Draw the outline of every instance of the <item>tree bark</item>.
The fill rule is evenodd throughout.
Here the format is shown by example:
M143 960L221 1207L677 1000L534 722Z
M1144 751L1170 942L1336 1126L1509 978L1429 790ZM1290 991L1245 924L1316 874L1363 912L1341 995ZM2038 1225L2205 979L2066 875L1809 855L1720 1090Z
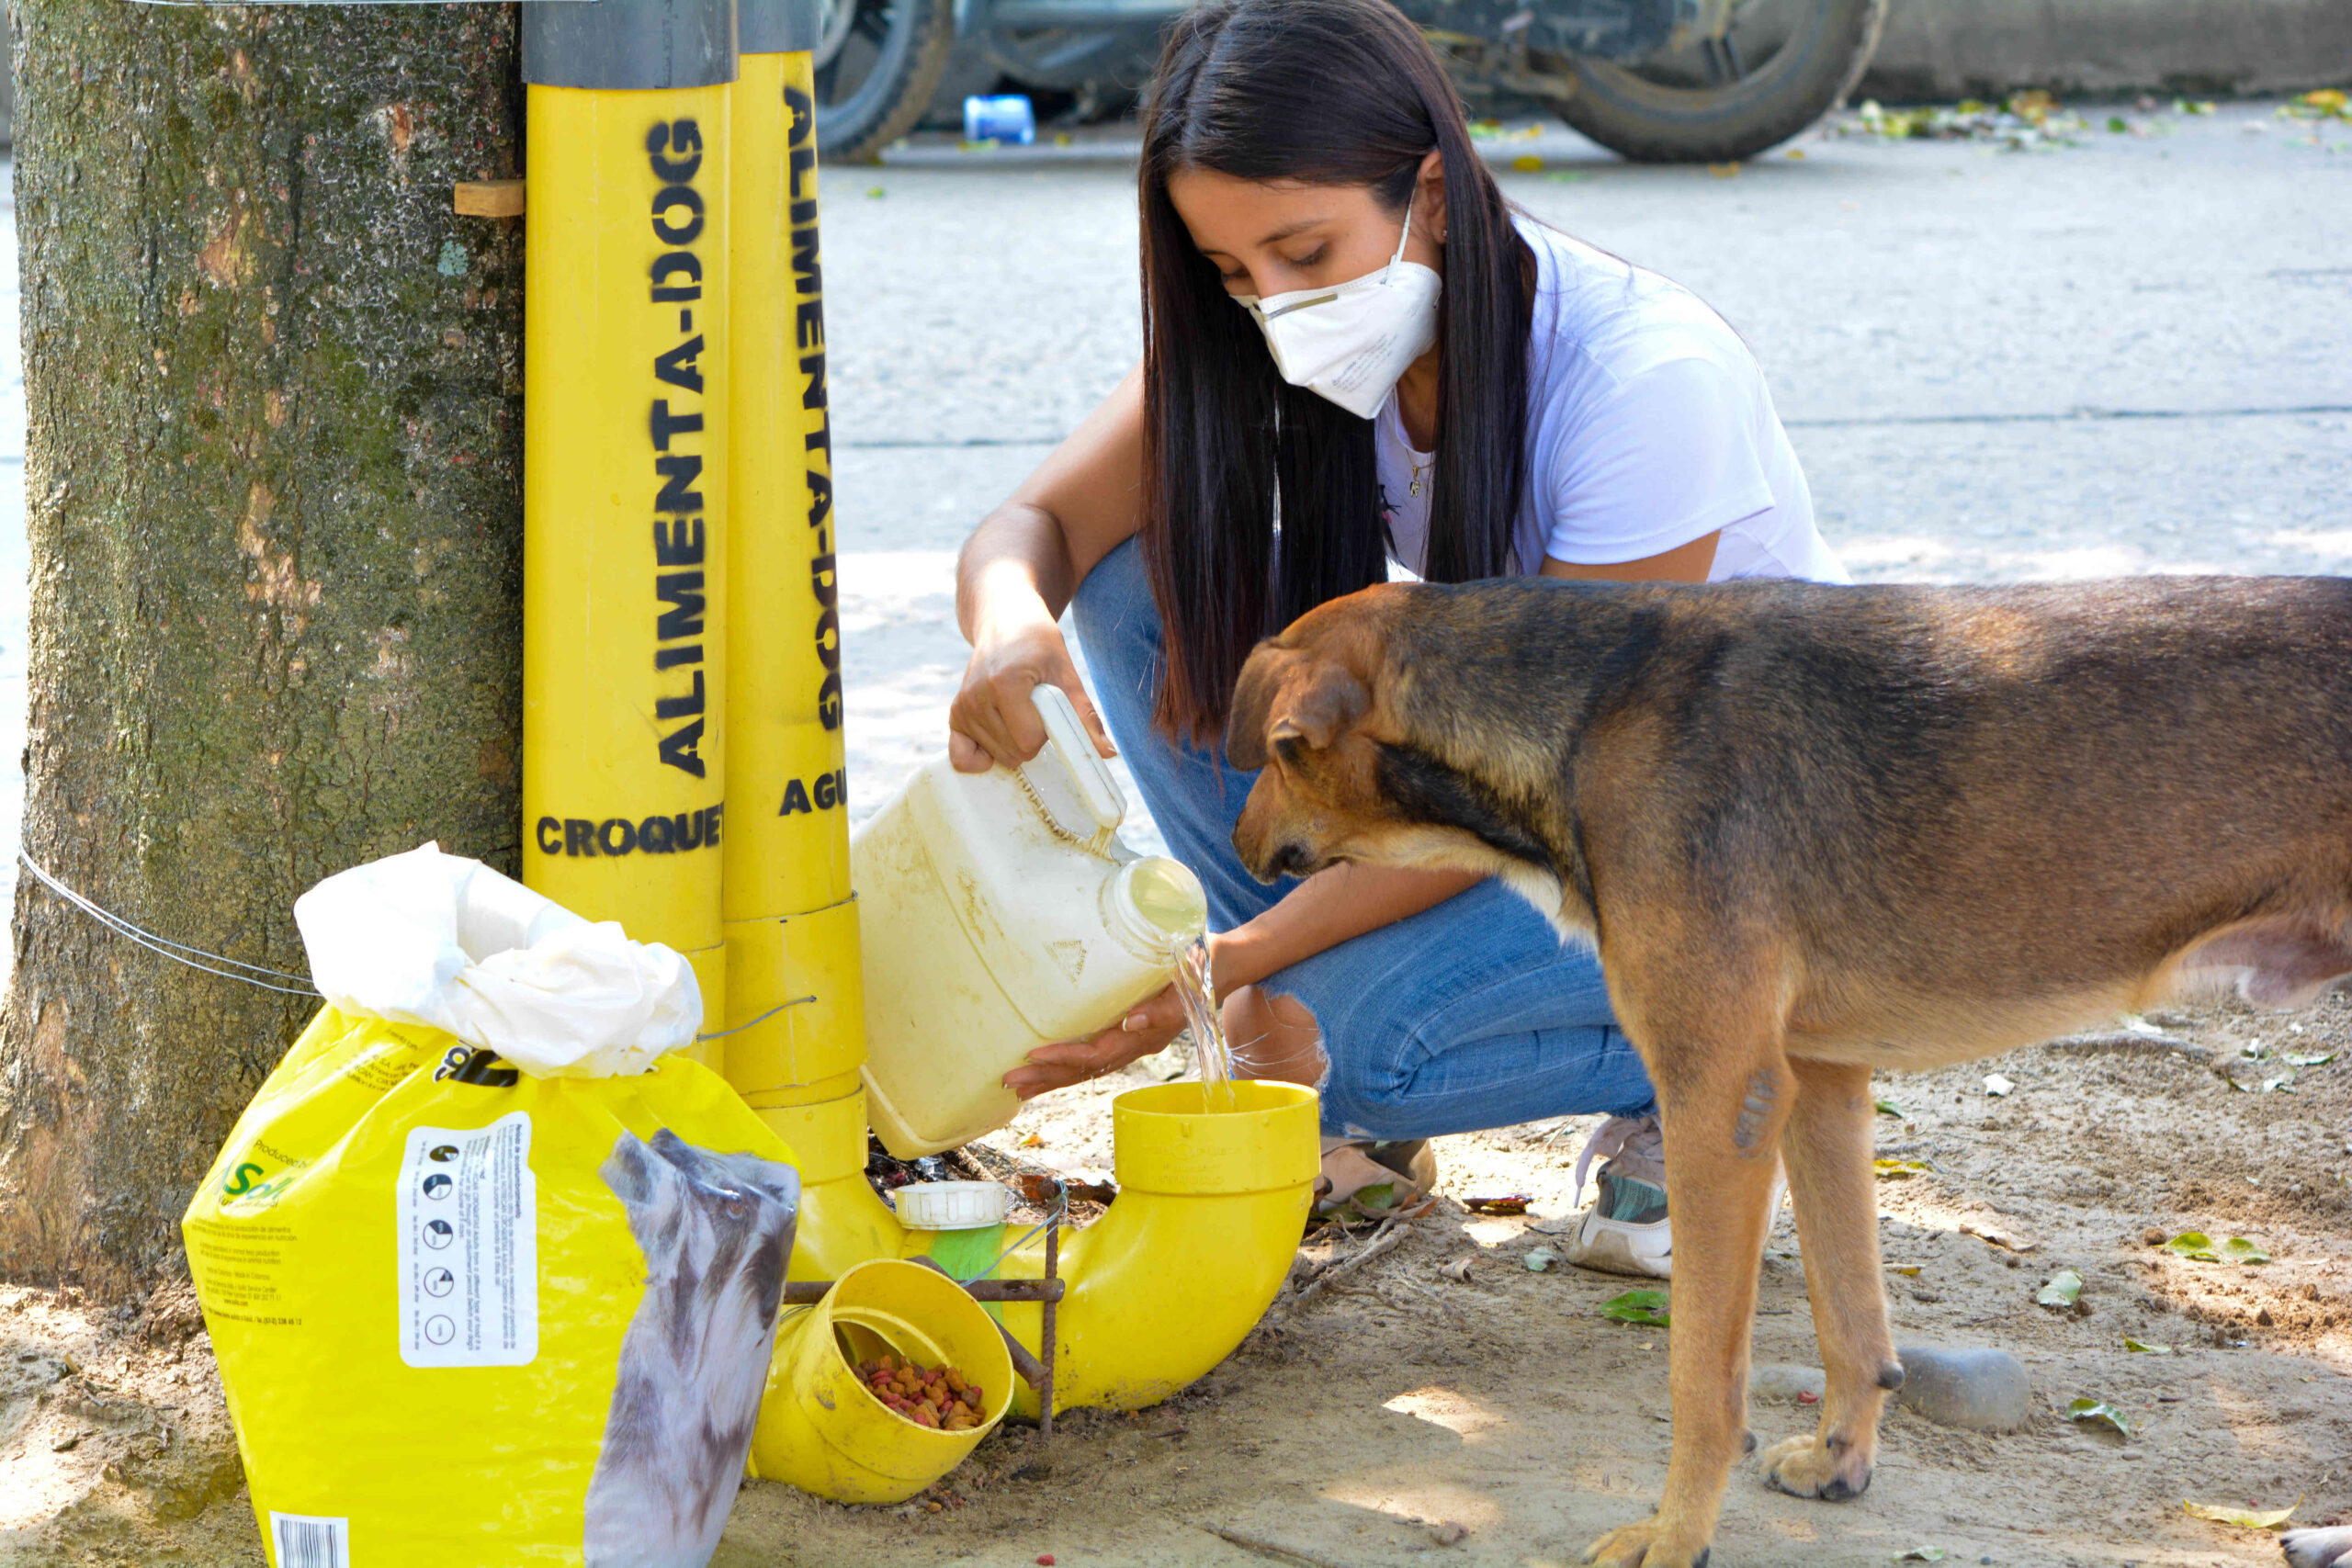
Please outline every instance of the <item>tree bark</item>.
M16 177L28 435L26 472L31 572L25 850L101 906L174 940L281 971L306 972L291 902L323 874L431 839L513 872L518 862L522 225L454 214L453 183L521 174L522 106L514 6L164 7L112 0L17 0ZM198 972L126 942L22 874L15 901L15 973L0 1024L0 1273L119 1292L183 1264L176 1220L235 1116L316 1004Z

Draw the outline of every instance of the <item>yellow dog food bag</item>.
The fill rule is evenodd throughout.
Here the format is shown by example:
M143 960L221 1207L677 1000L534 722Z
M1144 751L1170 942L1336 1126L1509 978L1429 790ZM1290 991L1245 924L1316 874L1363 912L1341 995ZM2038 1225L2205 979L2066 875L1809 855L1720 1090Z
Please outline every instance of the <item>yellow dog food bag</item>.
M298 905L315 981L329 1000L247 1107L184 1218L186 1247L224 1381L261 1531L274 1568L699 1567L710 1558L736 1492L764 1382L799 1191L789 1152L715 1073L662 1047L690 1041L701 1017L690 970L674 953L591 926L477 863L427 847L323 882Z

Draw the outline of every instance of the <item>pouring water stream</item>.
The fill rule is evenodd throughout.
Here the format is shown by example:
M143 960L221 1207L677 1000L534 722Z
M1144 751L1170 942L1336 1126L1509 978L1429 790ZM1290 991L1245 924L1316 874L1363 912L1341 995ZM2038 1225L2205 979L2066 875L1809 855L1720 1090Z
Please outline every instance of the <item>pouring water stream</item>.
M1204 1086L1204 1109L1229 1113L1237 1109L1231 1049L1224 1032L1210 977L1210 957L1204 936L1190 934L1178 937L1172 944L1175 965L1174 984L1183 1007L1193 1040L1196 1071Z

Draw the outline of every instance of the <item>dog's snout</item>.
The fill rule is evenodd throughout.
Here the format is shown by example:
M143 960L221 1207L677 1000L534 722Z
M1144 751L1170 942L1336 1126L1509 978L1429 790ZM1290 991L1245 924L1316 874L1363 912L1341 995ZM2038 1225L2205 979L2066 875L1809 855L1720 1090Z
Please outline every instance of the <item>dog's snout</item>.
M1277 850L1272 859L1272 868L1278 874L1302 877L1309 874L1312 858L1306 847L1295 841L1285 841Z

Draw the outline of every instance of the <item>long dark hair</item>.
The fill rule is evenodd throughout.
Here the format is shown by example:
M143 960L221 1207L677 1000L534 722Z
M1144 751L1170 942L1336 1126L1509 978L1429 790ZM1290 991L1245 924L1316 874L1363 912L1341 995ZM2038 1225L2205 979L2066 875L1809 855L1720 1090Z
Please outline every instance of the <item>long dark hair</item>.
M1217 268L1198 252L1167 193L1172 173L1199 168L1246 180L1369 186L1383 209L1402 216L1428 152L1441 152L1447 208L1438 436L1424 576L1454 582L1510 572L1522 481L1532 261L1495 180L1473 149L1459 99L1421 34L1385 0L1221 0L1188 13L1171 28L1147 98L1140 176L1146 407L1143 551L1166 635L1155 719L1170 736L1204 741L1221 735L1230 694L1251 645L1317 604L1385 579L1386 549L1371 423L1280 378L1258 326L1230 300Z

